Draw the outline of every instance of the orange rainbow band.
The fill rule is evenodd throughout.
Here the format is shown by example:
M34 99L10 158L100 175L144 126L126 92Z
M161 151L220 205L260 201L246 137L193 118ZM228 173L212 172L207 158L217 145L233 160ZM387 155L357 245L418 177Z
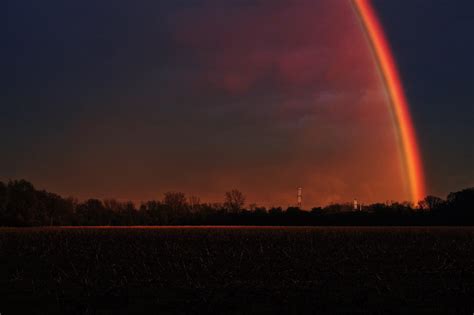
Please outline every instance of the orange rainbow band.
M424 198L425 194L425 182L421 157L415 131L409 110L408 104L395 62L392 52L380 23L374 9L371 4L370 0L352 0L353 5L364 27L370 42L387 90L399 136L402 156L412 202L416 202Z

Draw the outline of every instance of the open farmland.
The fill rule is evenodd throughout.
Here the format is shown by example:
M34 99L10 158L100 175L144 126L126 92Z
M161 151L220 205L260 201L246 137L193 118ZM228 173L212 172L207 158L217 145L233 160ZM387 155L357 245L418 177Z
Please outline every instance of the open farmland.
M37 313L125 313L153 310L164 312L263 312L333 311L352 313L366 310L383 313L397 313L411 311L431 313L443 312L460 312L470 314L474 311L474 228L389 228L327 227L317 228L181 227L160 228L56 228L0 229L0 313L5 314L28 312Z

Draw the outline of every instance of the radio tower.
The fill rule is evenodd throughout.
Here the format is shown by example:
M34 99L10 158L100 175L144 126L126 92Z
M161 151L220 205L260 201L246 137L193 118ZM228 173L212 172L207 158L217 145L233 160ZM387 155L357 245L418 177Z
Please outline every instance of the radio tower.
M297 205L300 209L302 205L302 188L300 187L298 187L297 192Z

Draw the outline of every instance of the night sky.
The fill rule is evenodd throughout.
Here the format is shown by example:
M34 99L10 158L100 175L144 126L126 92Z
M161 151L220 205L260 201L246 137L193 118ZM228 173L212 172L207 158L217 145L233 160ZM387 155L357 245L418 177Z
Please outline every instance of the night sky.
M409 199L388 100L366 37L348 0L244 0L226 1L208 0L110 1L8 0L1 16L7 25L2 29L0 115L0 180L26 178L40 188L83 199L91 197L142 200L161 198L165 191L179 191L198 196L204 201L221 201L225 191L238 187L248 196L248 202L269 206L294 204L297 186L303 186L305 206L348 201L357 198L363 202ZM474 185L474 144L474 2L470 0L375 0L374 4L385 29L401 74L421 148L428 193L445 197L447 193Z

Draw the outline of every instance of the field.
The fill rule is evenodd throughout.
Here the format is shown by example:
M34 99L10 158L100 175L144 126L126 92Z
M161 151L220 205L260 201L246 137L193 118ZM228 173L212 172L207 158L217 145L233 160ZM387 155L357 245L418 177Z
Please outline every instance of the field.
M471 314L474 310L474 228L381 228L335 227L313 228L176 227L172 228L62 228L0 229L0 311L2 315L22 313L124 313L152 311L163 313L191 313L214 312L237 313L310 312L314 311L352 313L368 311L378 313L403 313L413 311L420 313L459 313Z

